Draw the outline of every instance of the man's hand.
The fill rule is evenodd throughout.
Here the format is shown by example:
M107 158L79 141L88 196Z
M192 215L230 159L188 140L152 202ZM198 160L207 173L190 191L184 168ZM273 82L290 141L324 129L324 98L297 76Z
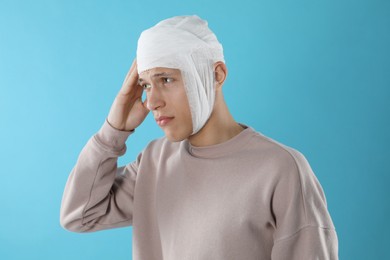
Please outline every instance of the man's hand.
M127 74L122 86L114 101L112 105L107 119L110 125L117 129L125 131L133 130L137 127L143 122L147 115L149 111L146 106L146 100L142 103L142 95L143 91L142 87L138 83L138 75L137 71L136 60L134 60L132 66Z

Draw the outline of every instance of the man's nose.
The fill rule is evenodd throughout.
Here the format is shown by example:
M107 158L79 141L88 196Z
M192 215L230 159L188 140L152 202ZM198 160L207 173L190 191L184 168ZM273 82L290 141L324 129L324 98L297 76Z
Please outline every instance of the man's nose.
M163 100L161 91L158 86L152 85L148 93L147 94L147 108L152 111L155 110L156 110L164 106L165 104L165 102Z

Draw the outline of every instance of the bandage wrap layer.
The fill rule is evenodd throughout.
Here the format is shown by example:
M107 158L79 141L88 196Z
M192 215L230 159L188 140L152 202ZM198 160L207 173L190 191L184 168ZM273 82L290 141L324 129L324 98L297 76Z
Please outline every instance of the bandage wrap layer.
M177 16L162 21L150 28L142 32L138 41L137 52L137 68L139 74L147 70L158 67L164 67L180 70L183 78L192 118L193 128L192 134L197 133L204 125L210 116L213 109L215 96L214 85L214 75L213 66L215 62L220 61L224 62L223 48L217 39L214 33L209 29L207 21L203 20L197 16Z

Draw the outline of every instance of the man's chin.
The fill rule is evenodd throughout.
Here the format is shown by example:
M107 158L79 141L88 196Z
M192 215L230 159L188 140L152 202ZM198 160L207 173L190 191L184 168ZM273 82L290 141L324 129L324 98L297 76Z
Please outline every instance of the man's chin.
M169 133L165 132L165 135L167 139L171 142L180 142L188 138L189 137L185 135L181 135Z

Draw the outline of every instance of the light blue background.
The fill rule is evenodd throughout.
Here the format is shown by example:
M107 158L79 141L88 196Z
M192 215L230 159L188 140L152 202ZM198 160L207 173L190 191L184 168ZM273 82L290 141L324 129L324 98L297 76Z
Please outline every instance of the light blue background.
M224 90L228 104L237 121L247 124L270 137L299 150L306 156L325 190L329 209L338 232L341 259L390 259L389 247L389 196L390 92L390 0L346 0L190 1L57 1L24 1L0 0L0 172L0 259L131 259L132 227L87 234L76 234L63 230L59 224L59 209L65 182L84 144L99 129L107 115L112 102L135 55L136 41L141 31L168 17L185 14L197 14L207 20L224 46L229 75ZM120 159L119 164L130 163L149 141L164 134L149 117L128 142L128 153Z

